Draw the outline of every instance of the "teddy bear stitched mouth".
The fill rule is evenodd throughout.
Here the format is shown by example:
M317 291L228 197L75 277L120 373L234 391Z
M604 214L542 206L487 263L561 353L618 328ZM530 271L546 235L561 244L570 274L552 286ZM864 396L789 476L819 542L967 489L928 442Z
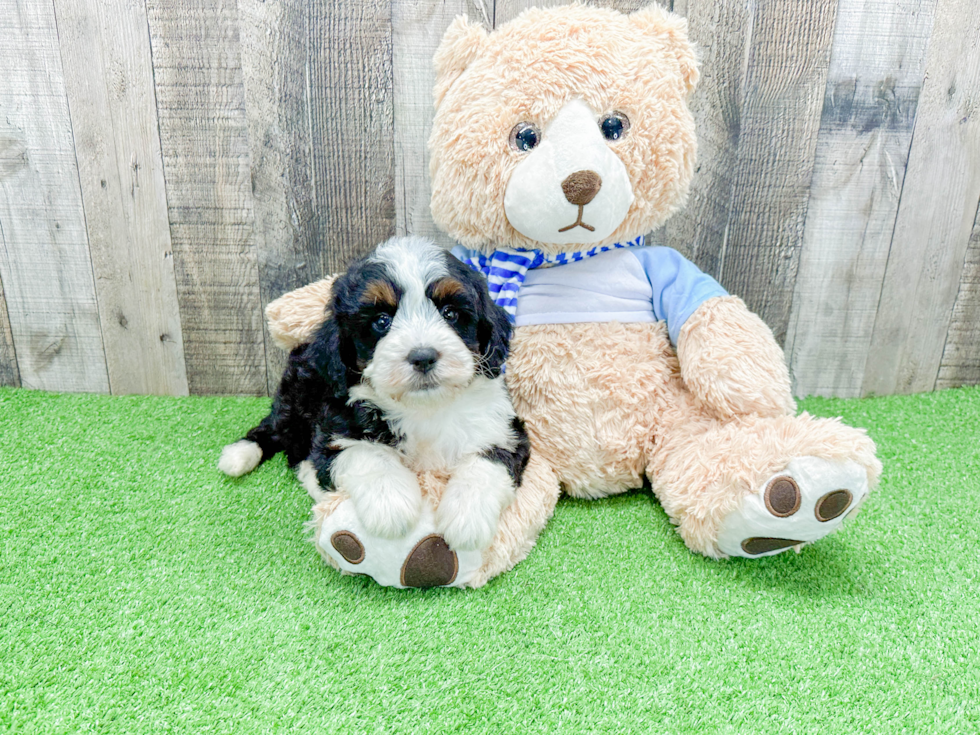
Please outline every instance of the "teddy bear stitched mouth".
M576 221L572 224L558 230L559 234L580 226L591 232L595 231L594 227L583 222L582 217L585 205L591 202L599 191L602 184L601 177L596 172L589 170L581 170L572 173L562 181L561 187L566 199L572 204L579 206Z

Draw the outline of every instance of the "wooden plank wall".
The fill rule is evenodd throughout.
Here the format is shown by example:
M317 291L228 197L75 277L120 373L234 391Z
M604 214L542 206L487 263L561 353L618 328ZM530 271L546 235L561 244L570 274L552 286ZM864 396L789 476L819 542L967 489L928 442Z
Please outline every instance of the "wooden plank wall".
M3 71L0 93L0 278L3 285L7 315L21 384L28 388L102 393L109 389L105 356L80 189L53 4L28 0L0 0L0 67Z
M174 394L197 393L266 394L275 386L285 358L265 332L262 307L285 291L317 279L394 233L419 233L449 245L428 211L428 138L431 118L432 56L447 25L461 12L491 29L534 5L560 5L563 0L236 0L0 0L0 326L0 383L52 390ZM702 60L702 80L692 102L700 140L699 162L688 205L652 237L682 251L758 311L784 343L798 394L851 395L919 391L980 382L980 7L972 0L661 0L660 4L686 16ZM648 0L593 0L594 4L630 13Z

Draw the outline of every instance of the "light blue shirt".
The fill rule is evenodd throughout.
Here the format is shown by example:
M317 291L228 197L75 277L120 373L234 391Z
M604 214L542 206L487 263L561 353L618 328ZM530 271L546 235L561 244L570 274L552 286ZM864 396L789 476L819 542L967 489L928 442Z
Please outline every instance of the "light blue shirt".
M607 251L577 262L528 270L518 295L515 324L519 326L542 324L594 322L651 323L665 321L671 342L676 345L680 330L689 317L705 300L728 294L716 280L704 273L675 250L667 247L633 247ZM457 246L452 252L461 259L476 252Z

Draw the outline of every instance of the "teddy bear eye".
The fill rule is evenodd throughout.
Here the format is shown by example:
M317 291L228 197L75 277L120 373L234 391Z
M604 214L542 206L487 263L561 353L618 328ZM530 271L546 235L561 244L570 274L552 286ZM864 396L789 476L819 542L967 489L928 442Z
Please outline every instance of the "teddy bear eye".
M527 152L537 146L540 140L540 135L538 129L533 124L526 122L521 122L514 126L510 133L509 140L511 147L520 152Z
M620 139L625 136L630 127L630 122L628 118L625 114L618 112L613 112L604 116L600 121L600 125L603 136L610 141L615 141Z

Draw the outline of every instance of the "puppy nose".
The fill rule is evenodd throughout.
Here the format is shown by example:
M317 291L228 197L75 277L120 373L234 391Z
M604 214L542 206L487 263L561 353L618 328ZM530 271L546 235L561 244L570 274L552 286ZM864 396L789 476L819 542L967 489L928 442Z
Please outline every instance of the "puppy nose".
M440 356L440 355L434 348L428 347L422 348L415 348L411 350L407 357L407 361L412 364L415 370L423 374L430 372L434 367Z
M566 198L572 205L583 206L591 202L601 188L602 182L601 178L596 172L589 170L581 170L573 173L563 180L561 187Z

